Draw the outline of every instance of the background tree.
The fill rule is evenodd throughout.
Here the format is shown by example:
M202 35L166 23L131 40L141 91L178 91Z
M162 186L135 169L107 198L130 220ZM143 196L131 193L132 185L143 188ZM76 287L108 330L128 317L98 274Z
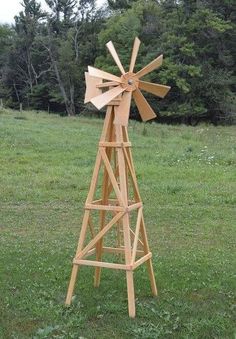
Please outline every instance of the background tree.
M163 101L147 95L148 100L159 115L158 121L169 122L181 122L195 124L199 121L206 120L214 123L235 121L235 88L236 32L236 5L234 0L221 1L205 0L165 0L161 1L145 0L109 0L105 9L96 9L95 0L47 0L48 12L44 14L37 0L23 0L23 9L15 18L14 27L1 26L0 35L1 48L0 55L0 94L9 106L14 107L21 102L29 107L40 109L48 109L72 116L83 111L84 81L84 72L89 64L96 64L99 68L119 74L118 70L109 54L103 46L111 39L117 48L122 62L128 70L130 55L134 37L138 35L142 42L137 61L137 70L160 54L164 53L164 64L159 70L148 75L145 79L155 82L159 82L170 85L172 89ZM136 117L135 106L132 111Z

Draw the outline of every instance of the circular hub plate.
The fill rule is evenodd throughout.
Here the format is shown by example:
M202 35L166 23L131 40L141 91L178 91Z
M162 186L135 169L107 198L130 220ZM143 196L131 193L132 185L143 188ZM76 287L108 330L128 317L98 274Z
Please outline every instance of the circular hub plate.
M126 88L126 91L134 91L137 87L138 89L138 79L135 75L134 73L128 72L121 76L121 80L122 80L121 86Z

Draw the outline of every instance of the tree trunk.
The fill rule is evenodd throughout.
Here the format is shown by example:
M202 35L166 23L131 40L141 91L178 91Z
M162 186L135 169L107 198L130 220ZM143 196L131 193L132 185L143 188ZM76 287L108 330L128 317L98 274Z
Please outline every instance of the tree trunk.
M74 115L72 111L71 110L71 104L66 93L64 85L61 79L58 67L55 59L52 53L51 46L49 46L49 49L48 49L52 65L53 68L57 79L60 90L62 95L68 116Z
M62 80L60 74L57 64L57 63L54 57L52 49L51 34L49 26L48 27L49 43L49 47L46 49L48 50L52 66L52 67L54 70L56 77L64 102L66 110L68 116L73 116L75 115L74 102L74 96L73 91L70 90L70 97L73 98L72 104L68 97Z

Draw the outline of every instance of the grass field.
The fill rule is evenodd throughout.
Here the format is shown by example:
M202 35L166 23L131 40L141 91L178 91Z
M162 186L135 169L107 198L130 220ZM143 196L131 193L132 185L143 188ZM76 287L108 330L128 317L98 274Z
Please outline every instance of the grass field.
M203 125L194 127L149 124L144 128L143 124L131 122L129 131L140 190L144 203L144 210L150 244L154 257L154 266L159 292L157 299L151 296L146 268L143 264L135 273L135 281L137 316L134 320L128 319L125 273L103 269L101 287L93 289L93 268L81 268L72 307L64 308L64 302L71 269L71 263L77 244L85 200L95 159L102 121L94 118L61 118L55 115L31 112L4 111L0 112L0 314L0 338L206 338L235 338L235 296L236 284L235 277L236 195L236 127L216 127Z

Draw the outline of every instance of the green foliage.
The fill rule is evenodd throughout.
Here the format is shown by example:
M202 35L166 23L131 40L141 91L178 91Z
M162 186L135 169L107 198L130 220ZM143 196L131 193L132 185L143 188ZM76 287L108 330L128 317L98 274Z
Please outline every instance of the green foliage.
M233 338L235 331L235 199L236 134L235 126L221 126L201 125L197 127L150 124L143 124L131 121L129 131L140 191L144 204L144 213L150 245L153 253L154 267L159 293L158 298L153 298L145 265L136 270L134 275L137 313L136 319L128 319L126 285L124 271L102 269L101 285L97 290L93 286L94 269L85 267L80 270L72 306L65 309L64 303L70 275L72 258L75 252L86 199L97 150L97 144L102 128L103 120L84 118L62 118L44 113L7 111L1 112L0 145L0 226L1 232L0 259L0 338L7 338L138 338Z
M164 100L160 100L152 95L146 94L148 100L159 116L160 121L169 121L188 123L204 120L215 122L235 123L235 92L236 18L234 1L173 1L167 0L163 1L141 0L136 1L112 0L108 2L108 8L97 10L94 0L80 0L77 11L75 0L47 0L50 12L43 12L37 0L23 0L23 12L15 17L16 22L13 30L8 27L8 33L4 33L7 27L1 26L0 40L3 45L0 55L0 95L13 106L22 102L26 105L38 108L41 102L41 109L53 102L52 109L56 111L65 111L69 116L84 110L83 100L85 87L84 76L87 66L95 63L97 67L118 75L120 73L112 58L104 46L109 40L113 41L124 67L128 70L134 37L138 36L142 42L136 64L136 72L160 54L164 53L164 62L161 68L146 76L145 80L170 85L172 89ZM40 88L48 88L48 97L40 98ZM136 108L132 107L132 117L137 116ZM10 34L7 39L4 34Z
M149 75L146 80L170 85L172 88L166 99L159 101L150 97L151 102L156 111L160 110L160 117L172 116L186 122L188 118L204 118L217 119L217 115L221 115L227 118L234 97L233 90L233 71L232 66L234 66L232 48L228 48L225 38L230 36L233 32L233 23L229 20L225 20L216 12L200 3L197 7L184 3L177 4L165 2L161 6L159 3L139 1L130 9L125 12L115 14L108 20L105 29L99 34L101 47L110 39L115 41L122 61L127 69L130 57L130 50L128 46L132 46L132 42L127 37L127 32L131 39L138 34L143 44L137 64L137 70L155 58L158 54L163 53L165 58L163 66L160 70ZM113 72L117 70L111 57L107 56L97 57L96 62L98 66ZM217 76L220 81L213 79Z

